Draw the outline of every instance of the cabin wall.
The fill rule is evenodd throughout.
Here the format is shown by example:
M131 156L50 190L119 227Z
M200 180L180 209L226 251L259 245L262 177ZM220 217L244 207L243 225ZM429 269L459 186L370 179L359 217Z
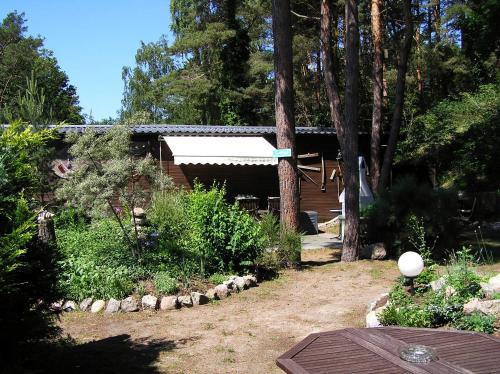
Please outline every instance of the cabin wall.
M260 209L267 209L267 198L273 196L279 196L279 184L276 166L246 166L224 165L175 165L172 154L166 143L149 137L149 148L153 156L159 161L161 148L162 170L172 177L175 184L191 190L196 178L206 186L210 186L215 182L226 183L228 201L233 202L235 197L240 194L257 196L260 200ZM314 182L304 176L301 177L300 186L300 211L310 210L317 211L319 215L319 221L326 221L334 217L329 209L340 209L338 196L344 187L339 179L330 180L333 169L337 169L337 175L341 175L336 158L338 153L338 144L335 136L321 135L298 135L296 140L298 154L311 153L323 154L326 168L326 191L321 191L321 173L314 171L304 171ZM313 167L321 168L321 157L300 159L300 164ZM276 147L275 136L266 136L267 140ZM147 139L134 138L143 142Z

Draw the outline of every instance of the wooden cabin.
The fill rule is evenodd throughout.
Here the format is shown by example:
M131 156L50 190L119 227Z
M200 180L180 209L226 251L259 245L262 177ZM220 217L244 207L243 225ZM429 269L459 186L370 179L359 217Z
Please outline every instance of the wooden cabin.
M268 209L269 197L279 197L279 186L277 168L278 159L273 157L273 151L276 147L276 127L264 126L213 126L191 125L138 125L133 128L133 152L138 156L150 153L161 165L163 171L172 177L175 184L191 189L197 179L209 188L214 182L225 183L229 201L233 202L238 196L254 196L260 210ZM300 211L316 211L320 222L333 218L330 209L340 209L339 195L343 188L341 177L342 171L338 161L339 147L334 128L318 127L296 127L296 143L299 167L300 183ZM62 128L62 132L83 132L88 126L69 126ZM367 137L360 136L360 149L367 149L368 141ZM98 132L106 131L107 126L91 126Z

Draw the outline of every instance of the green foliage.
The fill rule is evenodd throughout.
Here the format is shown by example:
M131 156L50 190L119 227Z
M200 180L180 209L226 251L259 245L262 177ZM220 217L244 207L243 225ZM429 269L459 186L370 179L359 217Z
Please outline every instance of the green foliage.
M0 26L0 44L2 48L0 55L0 87L2 87L2 94L0 98L0 122L4 123L14 119L20 119L29 122L35 126L52 118L54 122L64 121L75 124L81 123L83 119L80 113L81 109L78 105L78 98L75 87L69 84L69 80L67 76L60 68L52 52L45 48L41 37L26 36L27 28L25 24L24 13L19 14L15 12L7 14Z
M163 272L159 272L154 275L154 284L157 291L161 294L167 294L165 295L174 294L178 291L178 287L176 279L172 278L168 273Z
M113 203L117 197L126 211L132 211L134 207L146 205L149 195L140 183L140 178L145 178L153 190L161 190L169 188L171 184L170 178L162 175L150 155L137 159L132 156L130 150L130 128L125 125L115 125L105 133L99 136L95 131L90 130L79 136L69 137L69 141L74 143L70 148L69 152L74 158L72 171L70 177L64 180L56 192L57 197L65 200L72 205L87 212L94 218L102 218L112 215L121 226L130 249L135 256L140 256L143 249L142 244L135 230L133 232L135 240L131 241L129 233L125 230L122 218L113 208Z
M457 302L464 303L473 298L481 296L481 287L480 283L482 280L473 269L474 261L470 248L463 247L463 248L452 255L451 262L447 269L448 273L446 277L446 284L452 287L456 291L452 297Z
M257 222L236 204L231 206L225 202L225 187L213 186L210 190L206 190L201 184L197 183L189 197L189 219L191 223L189 237L189 247L193 250L200 262L200 269L202 274L209 274L226 270L238 270L252 265L261 248L259 240L260 232Z
M141 273L139 266L129 251L122 231L119 225L111 220L101 220L88 227L72 226L57 230L57 240L63 256L61 263L62 272L59 283L61 288L66 291L69 297L79 300L88 297L108 298L112 297L120 298L130 294L133 289L133 281L136 275Z
M260 223L263 247L265 248L257 259L256 265L261 268L276 271L284 267L296 266L300 261L301 247L301 234L285 226L281 226L277 218L271 214L267 214L262 219Z
M432 327L451 326L458 329L476 331L488 333L493 333L495 318L476 313L465 315L463 311L464 304L473 298L482 296L479 282L481 279L471 268L473 258L468 249L464 248L452 256L448 272L444 277L444 285L439 291L435 292L430 288L424 277L417 281L418 286L416 296L411 296L400 283L396 284L390 293L388 305L379 315L382 324L413 327ZM428 280L432 278L426 276Z
M399 161L430 165L436 168L438 175L438 183L445 187L453 186L460 189L475 190L482 188L495 188L499 185L497 160L500 155L497 146L499 139L498 131L500 100L500 88L498 84L481 85L476 93L463 93L458 100L446 99L424 114L416 118L404 131L404 139L399 146Z
M49 130L33 131L32 127L16 122L0 132L0 297L3 301L0 306L0 338L4 341L9 341L9 345L4 353L8 355L15 352L19 343L43 338L57 331L54 325L54 314L49 310L49 305L61 296L55 287L58 270L56 261L58 256L56 249L51 245L46 245L37 241L35 219L38 210L32 198L37 189L38 178L37 165L32 155L46 146L47 141L52 139L54 132Z
M432 258L438 258L443 255L444 250L452 248L456 239L456 227L452 218L456 213L456 194L452 191L433 189L427 185L417 183L416 179L412 177L403 177L396 181L390 191L386 191L378 197L367 213L368 223L368 234L372 241L383 241L389 244L394 253L401 253L408 250L423 250L428 263L431 257L428 252L432 250Z
M225 281L228 280L229 276L227 274L219 273L215 273L211 275L210 276L208 279L211 283L217 285L217 284L221 284Z
M473 331L490 334L493 334L495 330L495 316L491 315L485 315L479 312L475 312L469 315L465 315L460 318L453 323L453 327L460 330L464 330Z

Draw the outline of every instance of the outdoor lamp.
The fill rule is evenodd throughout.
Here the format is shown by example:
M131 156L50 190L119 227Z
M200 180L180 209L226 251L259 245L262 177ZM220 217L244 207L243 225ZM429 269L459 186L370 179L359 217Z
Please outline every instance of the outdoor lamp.
M422 271L424 267L424 263L422 257L416 252L409 251L401 255L398 261L398 267L400 271L405 277L409 279L410 283L410 292L413 296L414 292L414 286L413 282L414 278L418 276Z

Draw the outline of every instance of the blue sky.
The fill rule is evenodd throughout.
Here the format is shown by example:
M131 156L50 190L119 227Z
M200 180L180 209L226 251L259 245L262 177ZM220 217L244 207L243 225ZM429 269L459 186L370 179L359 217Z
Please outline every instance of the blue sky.
M92 111L95 120L116 116L116 112L121 106L123 87L121 76L122 66L134 66L134 57L141 40L145 42L157 41L162 34L166 34L171 43L169 0L149 0L145 1L135 0L72 0L1 0L0 5L0 16L2 20L7 13L16 10L20 13L24 12L27 20L28 34L45 37L45 47L53 51L61 68L69 77L71 83L76 87L84 113L88 114Z

